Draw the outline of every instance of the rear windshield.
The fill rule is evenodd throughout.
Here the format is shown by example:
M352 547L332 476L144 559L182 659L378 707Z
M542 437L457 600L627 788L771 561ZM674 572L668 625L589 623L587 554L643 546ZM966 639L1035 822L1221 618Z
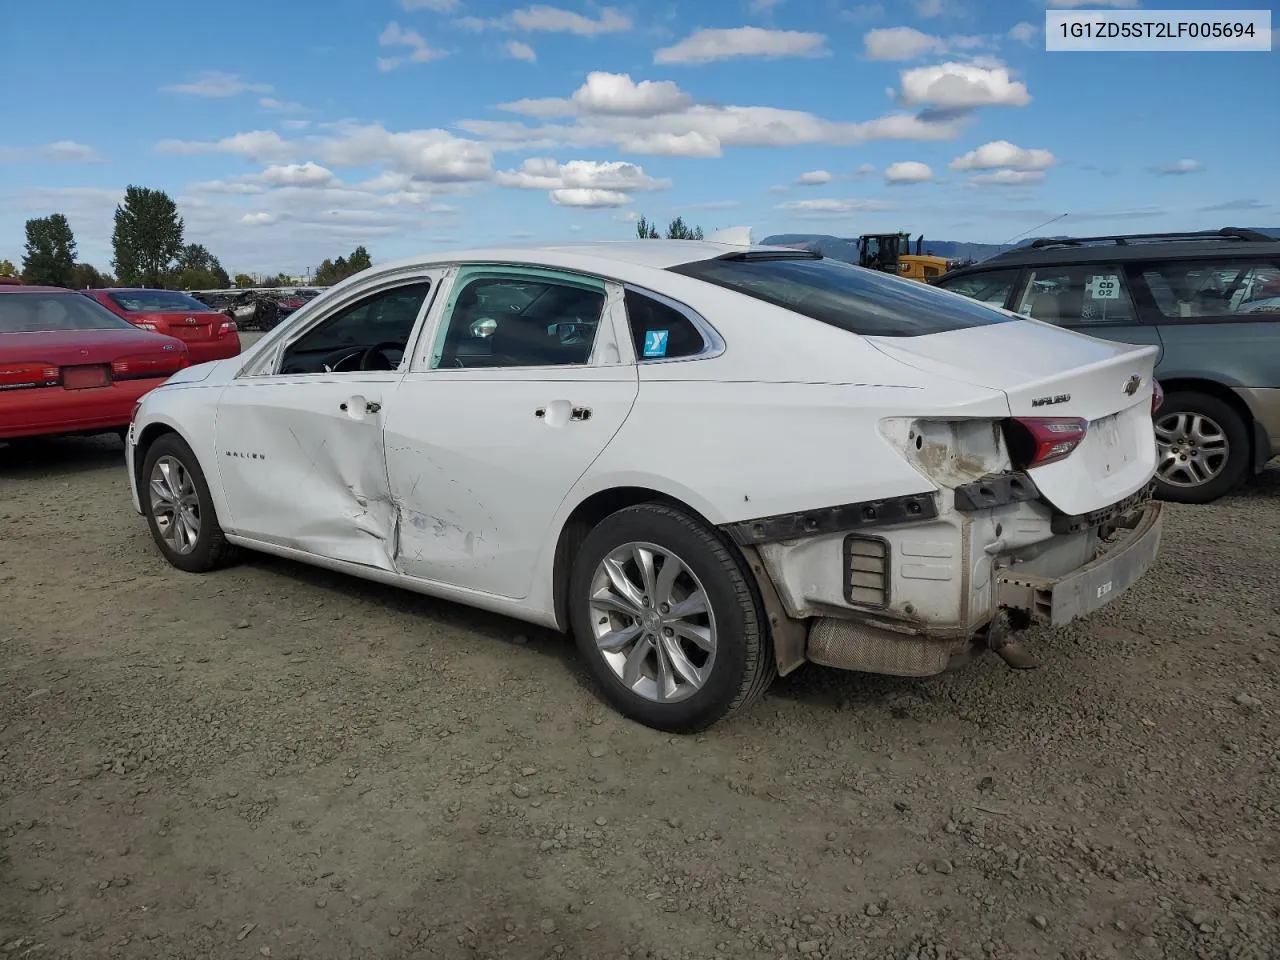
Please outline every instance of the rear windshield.
M15 293L0 294L0 333L114 329L136 329L128 322L116 316L99 304L81 294L70 292Z
M109 298L127 312L205 312L207 308L205 304L181 292L161 290L114 291L108 294Z
M668 268L677 273L727 288L860 335L900 337L918 336L1008 321L1013 318L980 303L940 292L924 282L900 279L889 274L830 259L783 258L721 259L704 260Z

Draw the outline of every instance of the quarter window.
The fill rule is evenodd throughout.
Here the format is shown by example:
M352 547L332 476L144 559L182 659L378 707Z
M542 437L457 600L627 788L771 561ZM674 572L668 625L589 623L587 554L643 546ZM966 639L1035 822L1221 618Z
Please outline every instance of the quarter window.
M966 275L949 281L937 283L939 287L992 306L1003 308L1019 274L1019 270L1005 270Z
M1269 261L1176 261L1142 267L1142 276L1160 313L1168 319L1210 318L1263 313L1280 314L1280 268Z
M1120 266L1108 264L1036 268L1031 271L1017 311L1036 319L1065 326L1130 323L1135 322L1135 310Z
M432 356L431 368L497 368L584 365L590 362L605 302L604 284L584 277L579 281L532 270L500 274L488 272L468 277L465 271L458 279L447 320Z
M653 298L628 290L625 295L625 304L637 362L688 357L700 353L705 345L704 338L694 323L685 314Z

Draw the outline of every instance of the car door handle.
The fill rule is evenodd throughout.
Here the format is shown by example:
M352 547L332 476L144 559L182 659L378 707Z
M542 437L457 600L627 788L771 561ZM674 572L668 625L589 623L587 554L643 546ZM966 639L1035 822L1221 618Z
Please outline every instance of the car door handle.
M381 403L374 401L368 401L365 405L365 413L377 413L381 408ZM344 401L339 406L340 411L344 412L348 411L349 407L348 403Z
M592 412L590 408L584 407L574 407L571 412L570 419L573 421L585 421L591 418Z

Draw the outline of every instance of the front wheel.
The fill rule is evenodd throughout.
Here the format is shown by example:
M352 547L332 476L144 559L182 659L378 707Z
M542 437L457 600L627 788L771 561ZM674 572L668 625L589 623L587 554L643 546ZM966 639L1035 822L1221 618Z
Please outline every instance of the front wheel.
M176 434L170 433L158 438L147 451L142 468L140 495L144 513L157 546L172 565L187 572L207 572L226 565L238 555L236 548L228 543L219 524L207 483L197 459L187 443Z
M1218 499L1236 487L1248 472L1251 456L1249 425L1231 405L1212 395L1188 391L1168 393L1154 417L1158 454L1156 494L1163 499L1181 503L1204 504Z
M699 731L760 698L776 675L772 645L749 574L727 544L702 523L681 510L658 504L644 504L623 509L602 520L584 540L571 573L569 597L571 623L576 643L604 696L624 715L658 730L680 733Z

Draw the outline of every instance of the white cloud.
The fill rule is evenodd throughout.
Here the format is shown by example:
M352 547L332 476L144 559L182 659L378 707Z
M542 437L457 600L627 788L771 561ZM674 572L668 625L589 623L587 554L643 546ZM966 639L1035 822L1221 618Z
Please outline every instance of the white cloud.
M874 60L909 60L928 54L946 52L946 42L940 37L924 33L911 27L900 26L889 28L873 29L864 35L864 47L867 58Z
M518 30L528 32L568 33L580 36L591 37L611 33L626 32L632 29L633 21L613 7L600 8L598 20L578 13L547 5L534 5L529 7L515 10L501 17L491 18L465 17L456 22L464 28L480 31L485 29Z
M259 226L268 225L274 223L276 219L271 213L263 211L256 211L246 213L240 218L242 223L249 226Z
M856 211L873 212L882 212L896 209L893 205L886 202L862 198L850 199L834 199L825 198L788 201L777 205L777 209L808 217L844 216Z
M1021 186L1042 181L1045 175L1043 170L1020 170L1004 168L987 173L979 174L967 178L966 183L975 186Z
M505 43L503 48L508 58L531 63L536 63L537 59L536 53L532 47L528 44L517 40L510 40Z
M586 81L572 96L572 103L584 113L607 114L626 116L650 116L678 111L692 105L694 99L671 81L642 81L636 84L628 74L615 74L599 71L588 73Z
M264 187L256 183L243 180L214 180L192 183L186 188L188 193L217 195L240 196L258 195L264 192Z
M305 129L310 125L310 121L303 119L289 119L283 121L282 126L286 129L292 131L297 131Z
M0 163L45 162L90 163L98 162L102 159L93 148L75 141L63 140L36 147L27 148L13 147L0 147Z
M337 178L332 171L311 161L300 164L270 165L263 172L260 177L264 182L273 186L328 186L337 182Z
M922 162L916 161L901 161L890 164L884 171L884 180L890 184L914 184L930 181L933 177L933 173L930 167Z
M832 174L825 170L815 170L802 173L794 181L798 185L822 185L830 183L834 178Z
M1042 170L1051 166L1056 162L1054 155L1047 149L1028 149L1020 147L1006 140L1000 140L987 143L952 160L948 167L959 170L977 170L1001 168L1009 168L1023 170Z
M1002 66L986 66L975 63L948 62L943 64L916 68L901 73L901 99L907 105L927 105L950 109L961 109L994 105L1025 106L1031 99L1024 83L1012 80L1008 69Z
M500 185L519 189L546 190L589 188L623 191L648 191L665 189L671 186L670 180L652 178L640 166L620 161L600 161L576 160L561 164L550 158L533 157L525 160L519 169L496 172L493 180Z
M220 71L203 71L195 81L164 86L160 88L163 92L186 94L211 98L223 98L236 96L245 93L268 94L274 89L269 84L252 83L245 80L239 74L231 74Z
M268 111L283 113L298 113L307 112L307 108L300 103L293 101L285 101L270 97L264 97L259 99L259 106Z
M388 72L408 63L425 63L445 57L445 52L431 47L417 30L403 28L397 21L390 21L379 36L379 45L385 47L405 47L409 51L406 55L378 58L379 71Z
M567 117L567 122L531 126L515 121L464 119L456 126L485 141L494 151L543 151L564 147L581 148L610 147L629 153L700 157L718 157L725 148L742 146L853 145L878 140L911 140L924 141L954 139L964 126L964 117L898 113L863 122L834 122L805 112L769 107L697 104L676 86L666 81L634 83L627 74L597 73L570 98L546 98L522 100L500 106L505 110L538 118Z
M865 163L855 169L853 175L853 179L864 179L876 172L876 168L873 164Z
M1008 37L1026 44L1030 45L1039 34L1040 28L1033 24L1025 21L1017 24L1008 31Z
M330 166L351 167L378 165L412 179L442 183L488 181L492 171L492 151L483 143L457 137L447 131L436 129L391 132L379 125L338 124L331 135L289 141L275 131L255 131L236 134L217 141L163 141L156 146L159 152L170 155L230 154L264 162L289 161L312 154Z
M590 188L567 188L550 191L550 200L560 206L583 208L604 208L625 206L630 203L632 198L627 194L620 191Z
M1183 158L1170 163L1162 164L1151 167L1150 171L1163 175L1180 175L1199 172L1205 169L1200 161L1188 158Z
M1115 8L1136 8L1141 5L1140 0L1047 0L1047 6L1061 8L1079 8L1083 7L1094 8L1110 7Z
M459 8L460 4L459 0L399 0L400 5L405 11L410 12L421 10L440 13L453 13Z
M654 64L701 64L735 58L756 58L773 59L789 57L812 58L830 56L825 35L821 33L775 30L747 26L728 29L702 29L673 45L658 50L653 57Z

